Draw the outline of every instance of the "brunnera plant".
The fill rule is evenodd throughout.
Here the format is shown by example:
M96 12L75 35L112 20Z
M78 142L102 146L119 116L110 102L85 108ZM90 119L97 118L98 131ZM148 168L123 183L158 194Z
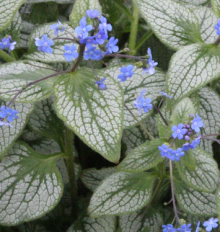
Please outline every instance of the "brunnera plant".
M139 0L126 1L118 0L109 1L105 0L57 0L52 2L37 0L0 0L0 55L1 59L0 72L0 132L0 223L2 231L25 231L29 232L48 231L88 232L92 231L107 232L154 232L161 231L165 232L218 231L218 219L220 212L220 195L218 159L213 155L212 142L220 143L218 139L220 126L220 98L219 94L220 58L220 0L209 1ZM60 9L56 22L47 22L36 26L36 7ZM101 165L88 165L90 161L94 163L101 158ZM171 54L169 59L164 58L167 53ZM30 18L24 15L31 11Z

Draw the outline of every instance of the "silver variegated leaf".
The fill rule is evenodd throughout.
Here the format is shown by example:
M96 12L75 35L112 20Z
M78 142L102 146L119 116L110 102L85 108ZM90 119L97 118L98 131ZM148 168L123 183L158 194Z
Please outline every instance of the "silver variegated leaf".
M184 7L184 6L171 0L153 0L155 1L147 0L137 0L138 5L141 13L143 17L144 17L160 40L170 47L176 50L183 46L202 40L200 35L199 24L198 20L194 13L189 9Z
M189 4L187 3L192 4L197 6L205 4L210 0L174 0L181 3L184 3Z
M215 134L219 133L220 129L220 117L219 119L220 111L220 107L219 109L220 102L220 98L218 94L210 88L206 87L207 88L203 88L199 91L200 109L200 117L202 118L204 126L202 130L202 135L211 134ZM202 139L200 143L200 146L209 153L212 153L212 141Z
M154 101L162 94L158 93L165 90L165 75L160 69L156 69L156 71L154 75L150 75L147 73L143 74L143 70L140 68L134 67L134 75L130 78L129 78L124 82L122 82L117 78L120 73L121 66L112 66L110 67L105 69L105 73L108 74L116 80L122 86L124 93L124 98L125 103L127 106L135 116L140 121L146 118L153 112L149 110L149 113L142 113L140 116L138 109L134 106L134 102L136 99L140 94L143 89L146 89L146 93L145 93L144 97L148 97L152 99L152 101ZM124 106L124 129L130 128L138 124L138 123L127 109ZM130 63L123 63L124 67Z
M35 62L17 61L15 62L8 63L0 66L0 78L1 82L0 91L0 97L3 99L8 100L12 99L17 92L11 90L20 90L29 83L37 80L44 77L55 73L54 71L46 69L51 67L41 63ZM39 101L49 97L52 93L52 88L55 81L58 77L52 77L37 83L31 86L26 89L20 94L15 98L16 102L30 103ZM35 66L43 67L41 68L37 67ZM30 64L37 65L33 66Z
M79 71L63 75L58 79L54 86L54 92L56 99L55 104L55 108L58 115L66 124L69 127L89 146L110 161L117 163L120 157L120 150L121 144L120 142L122 134L123 114L123 93L121 87L115 80L108 76L105 82L107 89L103 91L99 90L95 84L96 78L89 68L81 68ZM100 78L101 79L104 77L102 72Z
M196 163L195 170L193 171L186 167L181 161L177 162L176 163L177 169L178 167L179 174L183 181L189 186L197 190L205 192L212 193L216 190L219 180L219 172L217 164L215 160L207 153L200 148L196 147L198 148L192 150Z
M80 179L81 177L81 179L83 183L87 188L93 192L100 184L104 179L108 177L112 174L116 172L116 168L112 167L108 168L103 168L99 170L98 170L94 168L88 169L83 170Z
M43 137L39 134L30 130L26 129L24 129L19 139L23 140L25 142L31 142L42 138Z
M60 4L66 4L73 3L73 0L26 0L25 3L26 4L34 4L39 3L50 2L54 2Z
M136 173L132 174L130 173L121 172L110 175L111 176L103 181L101 185L97 188L92 197L90 203L88 210L90 215L95 218L106 215L121 215L131 213L144 207L149 201L151 197L153 183L155 176L149 173L141 172L143 173Z
M131 172L138 172L145 171L154 167L159 163L163 161L165 159L161 156L159 148L158 147L162 145L166 140L159 139L155 139L151 141L148 141L132 150L130 154L119 164L118 168L120 171Z
M218 50L211 47L213 45L209 45L191 44L193 45L186 46L177 51L172 58L168 73L167 82L167 91L169 95L173 96L173 100L169 100L173 103L179 101L184 97L189 95L213 80L219 77L220 72L219 61L220 63L220 58ZM170 103L169 107L171 107L171 103Z
M149 208L145 213L143 216L143 209L141 212L140 210L134 213L126 215L120 216L119 221L120 228L122 229L122 232L145 232L145 228L149 228L150 230L148 231L153 232L159 232L161 231L161 227L163 223L163 219L160 213L152 208Z
M37 153L25 144L20 142L14 145L14 146L0 164L0 217L0 223L3 225L11 226L39 218L54 208L61 198L63 191L62 177L56 166L57 159L61 158L62 153L57 153L47 156Z
M4 126L0 127L0 135L1 133L0 140L0 161L12 146L13 144L20 135L26 125L30 115L34 108L34 105L30 104L25 104L18 103L14 104L13 107L11 107L19 112L18 116L19 118L14 120L11 122L12 128L8 126Z
M213 9L218 18L220 17L220 0L211 0Z
M175 195L177 199L179 207L186 212L194 215L209 216L213 216L217 214L217 210L215 198L215 194L202 192L186 186L184 183L176 180L174 183L175 191Z
M72 25L73 29L74 28L80 25L79 24L79 23L82 18L86 16L86 11L90 9L91 10L92 10L96 9L100 11L98 12L102 12L102 8L98 0L83 0L83 2L80 0L76 0L74 6L73 4L73 9L70 15L70 21ZM88 23L92 23L91 22L88 18Z
M7 28L10 24L13 19L13 18L15 14L19 8L24 2L26 0L0 0L0 31L1 31Z

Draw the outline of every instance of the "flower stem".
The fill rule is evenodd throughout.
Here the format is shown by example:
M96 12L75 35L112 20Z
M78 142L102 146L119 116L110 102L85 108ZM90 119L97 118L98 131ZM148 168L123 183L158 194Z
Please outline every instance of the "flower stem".
M133 6L133 18L131 22L131 29L129 42L129 46L130 54L135 54L136 52L135 48L136 46L137 31L138 27L139 15L139 11L136 0L132 0Z
M159 114L164 122L166 126L170 126L169 125L165 118L162 114L160 110L159 111L159 107L158 109L154 104L152 104L153 106Z
M7 53L0 49L0 57L4 60L8 62L12 62L16 61L13 57L7 54Z
M179 220L177 209L176 204L174 190L173 175L172 161L170 160L169 159L170 174L171 189L172 195L172 199L174 211L175 216L177 223L180 223Z
M83 59L83 52L84 54L86 44L80 44L79 49L79 55L77 59L70 70L70 72L74 72L76 70Z
M143 44L147 39L153 35L153 31L151 30L150 30L146 32L143 36L138 42L136 45L135 50L137 51Z
M149 136L150 140L153 140L154 138L150 133L144 126L137 118L133 113L128 107L125 103L124 105L125 107L129 112L132 116L138 123L147 135Z

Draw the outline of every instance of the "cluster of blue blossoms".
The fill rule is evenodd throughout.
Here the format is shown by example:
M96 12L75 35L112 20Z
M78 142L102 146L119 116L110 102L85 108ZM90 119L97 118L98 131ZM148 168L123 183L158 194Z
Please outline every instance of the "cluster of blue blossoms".
M19 118L18 117L16 114L18 114L18 111L12 109L5 106L1 106L0 111L0 127L4 125L4 126L8 126L12 127L13 126L9 123L11 122L15 119Z
M174 228L172 224L167 224L169 225L164 225L162 226L163 230L163 232L190 232L192 231L191 226L191 224L186 225L188 224L181 225L181 227L177 229ZM217 228L218 226L217 221L218 223L218 219L210 218L209 220L204 222L203 225L208 232L212 231L213 228ZM199 232L200 230L200 222L198 222L197 227L195 232Z
M0 43L0 48L3 49L8 49L9 51L9 52L13 50L14 50L16 42L14 42L16 41L12 42L11 43L12 39L10 35L8 36L3 38L1 42Z

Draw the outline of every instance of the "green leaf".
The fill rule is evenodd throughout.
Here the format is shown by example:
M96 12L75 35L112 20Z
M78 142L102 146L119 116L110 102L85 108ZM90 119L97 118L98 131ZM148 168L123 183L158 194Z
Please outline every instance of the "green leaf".
M62 178L56 166L56 160L60 158L62 154L58 153L46 156L37 153L25 144L21 142L16 144L13 148L0 164L0 181L1 185L0 196L0 221L2 225L10 226L15 225L42 217L45 214L54 208L61 198L63 191L63 187Z
M166 140L159 139L155 139L151 141L148 141L145 143L132 150L130 154L119 164L118 168L120 171L131 172L137 172L144 171L150 169L154 167L159 163L163 161L164 159L161 155L159 150L158 147L162 145Z
M220 102L220 98L218 94L210 88L206 87L201 89L200 89L199 93L200 107L200 115L203 121L204 127L202 130L202 135L211 134L215 134L219 133L220 127L220 117L219 119L220 111L220 106L219 108ZM200 143L200 146L209 153L211 153L212 149L212 141L202 139Z
M216 194L216 202L218 215L220 215L220 185L217 189Z
M80 179L81 177L81 179L83 183L87 188L93 192L96 190L96 189L104 179L108 177L112 174L116 172L116 168L112 167L110 168L103 168L99 170L95 169L96 168L87 169L83 170Z
M143 173L138 173L132 174L123 172L119 172L112 175L108 178L104 180L101 185L97 188L91 199L90 204L88 209L91 216L95 218L100 216L109 215L121 215L134 212L139 209L143 208L149 201L151 197L153 181L155 177L154 174L147 173L141 172Z
M91 10L97 9L100 12L102 12L102 8L98 0L83 0L83 4L81 0L76 0L74 6L73 4L73 9L70 15L70 21L72 25L73 29L74 28L80 25L79 24L79 23L82 18L86 16L86 11L90 9ZM88 24L91 24L91 19L87 20Z
M12 90L19 90L31 82L55 73L54 71L46 69L51 67L41 63L33 62L29 61L27 65L26 61L19 61L15 62L4 64L0 66L0 78L1 82L0 91L0 97L5 100L9 100L18 92L9 92ZM31 86L25 90L16 98L16 102L30 103L39 101L49 97L52 93L52 87L57 77L52 77L37 83ZM43 68L36 67L29 64L31 64L38 66L43 67ZM8 91L8 93L4 93Z
M140 211L140 210L134 213L126 215L120 216L119 220L119 224L122 230L122 232L144 232L146 227L148 227L151 229L148 231L153 232L161 232L161 227L163 224L163 219L160 213L151 207L150 207L144 215L143 216L143 211Z
M187 151L185 151L185 155L182 157L181 158L182 163L186 166L189 170L194 171L196 167L196 162L193 151L191 150ZM181 146L177 146L177 147L181 147L182 145L181 143Z
M193 103L192 102L189 98L184 98L177 104L173 110L172 114L170 118L172 125L178 125L180 123L184 124L186 120L187 121L190 116L190 114L194 114L196 113L194 107Z
M218 18L220 17L220 0L211 0L212 6L213 9Z
M0 31L1 31L7 28L10 24L13 19L13 18L15 14L19 8L24 2L26 0L0 0Z
M186 46L177 51L172 58L168 73L167 82L167 93L172 96L173 96L173 100L170 100L170 104L169 107L171 107L171 101L173 105L173 103L180 100L185 97L189 95L213 80L219 77L220 73L220 69L219 65L220 59L220 53L217 48L213 45L209 45L191 44L193 45Z
M177 50L181 47L198 41L202 41L199 28L199 23L197 18L193 12L190 9L186 8L182 5L171 0L137 0L139 7L140 11L142 15L151 27L154 32L160 40L173 49Z
M86 216L82 216L66 231L69 232L99 232L97 231L104 232L115 232L116 226L116 217L110 216L98 218L90 218L87 214Z
M146 142L146 140L149 140L149 137L140 126L137 126L132 128L124 130L123 133L122 141L126 146L126 151L125 153L126 155L130 153L131 151L132 150L138 146ZM156 115L153 116L155 117L149 117L145 120L141 122L144 126L150 133L154 138L157 138L158 136L158 130L156 122Z
M196 162L195 170L193 171L192 171L184 165L182 161L176 162L175 163L178 169L179 174L182 179L188 186L201 191L213 193L216 189L218 184L219 178L219 172L217 164L215 160L207 153L201 149L197 147L197 148L192 150L193 154L195 158Z
M176 0L179 1L181 3L190 4L188 3L195 5L196 6L203 5L209 2L209 0Z
M194 215L209 216L213 216L217 214L216 207L215 195L210 193L201 192L188 187L182 182L175 180L174 183L175 191L175 195L177 199L179 207L186 212Z
M68 40L54 40L54 38L58 36L54 35L54 30L51 30L51 25L58 22L51 22L53 23L45 24L43 25L38 27L34 30L30 36L29 51L29 52L25 57L30 60L42 61L45 63L52 63L61 62L65 63L67 62L64 56L63 57L64 51L64 45L71 45L74 43L72 43ZM44 34L48 35L48 39L52 39L54 43L55 44L51 47L53 48L53 53L51 54L46 53L38 51L37 52L37 47L35 44L35 38L37 38L41 39ZM72 38L71 34L76 37L76 34L73 28L69 26L67 22L62 22L62 23L65 28L64 32L59 32L59 37L69 38L73 39ZM77 48L78 46L79 45L75 44L74 44Z
M109 75L104 83L107 85L107 90L103 91L99 90L95 84L96 78L89 68L81 68L79 71L63 75L58 79L54 86L54 93L56 97L55 108L59 117L65 122L67 126L71 128L86 144L110 161L117 163L120 157L120 153L123 119L123 93L121 88ZM103 73L98 77L103 78Z
M154 75L150 75L147 73L143 74L143 70L140 68L134 67L134 75L130 78L129 78L124 82L122 82L117 78L120 73L121 66L112 66L110 67L105 69L105 73L110 75L112 77L122 86L124 93L125 103L131 111L137 118L140 121L144 119L149 116L152 112L153 111L149 111L149 113L142 113L142 115L140 115L138 109L134 106L134 102L144 88L146 88L146 92L144 96L151 98L153 102L154 101L160 96L161 96L160 91L164 91L165 83L165 76L163 72L159 69L156 69L156 71ZM138 124L129 111L125 108L124 109L124 129L130 128ZM123 66L130 64L128 63L123 63Z
M11 122L12 128L8 126L4 126L0 127L0 135L1 133L0 142L0 162L4 156L12 146L13 144L20 135L26 125L30 115L34 108L35 107L31 104L25 104L17 103L15 104L11 107L19 112L18 116L19 118L14 120Z

